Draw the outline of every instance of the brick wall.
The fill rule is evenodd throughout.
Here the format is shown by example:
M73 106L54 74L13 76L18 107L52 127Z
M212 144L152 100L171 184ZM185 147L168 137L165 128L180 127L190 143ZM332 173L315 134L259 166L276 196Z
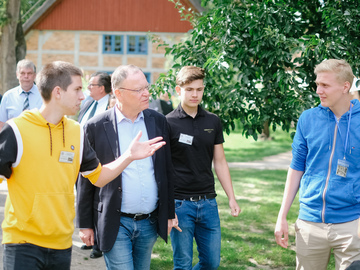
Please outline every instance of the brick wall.
M118 66L122 64L133 64L141 67L144 72L151 74L151 82L154 82L158 77L160 73L165 72L170 65L164 56L165 50L164 46L157 47L163 41L169 44L173 44L180 41L185 35L181 33L154 33L159 42L153 43L148 40L148 55L141 55L127 54L125 49L123 54L103 54L103 34L118 35L148 35L144 32L109 32L111 33L96 31L66 31L32 30L26 35L27 49L27 58L33 61L39 71L46 63L57 60L61 60L73 63L84 71L85 75L91 74L95 71L106 71L111 72Z

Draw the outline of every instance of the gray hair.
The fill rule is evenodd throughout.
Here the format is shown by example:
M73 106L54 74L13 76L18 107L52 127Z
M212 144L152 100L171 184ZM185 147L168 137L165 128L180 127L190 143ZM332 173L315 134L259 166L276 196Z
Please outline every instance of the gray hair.
M16 72L19 73L21 68L29 68L33 69L34 73L36 73L36 68L33 62L27 59L22 59L24 60L20 60L17 64L17 67Z
M116 69L111 76L111 83L113 91L119 88L122 82L126 79L129 74L133 74L135 73L142 72L142 70L138 67L134 65L122 65L116 68Z

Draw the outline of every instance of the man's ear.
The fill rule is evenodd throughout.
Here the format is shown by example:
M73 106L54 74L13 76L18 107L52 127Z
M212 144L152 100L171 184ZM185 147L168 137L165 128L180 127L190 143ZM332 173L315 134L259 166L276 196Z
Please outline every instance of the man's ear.
M59 86L57 86L53 89L52 93L52 97L56 98L54 99L59 99L61 98L61 94L62 90Z
M181 94L181 87L178 85L176 85L175 89L178 95L180 96Z
M120 90L119 89L115 89L113 92L116 98L117 99L121 98L122 94Z
M105 86L103 84L101 87L102 90L100 91L105 94L106 94L105 90Z
M350 89L351 89L351 85L350 82L346 81L344 84L344 88L343 93L349 93Z

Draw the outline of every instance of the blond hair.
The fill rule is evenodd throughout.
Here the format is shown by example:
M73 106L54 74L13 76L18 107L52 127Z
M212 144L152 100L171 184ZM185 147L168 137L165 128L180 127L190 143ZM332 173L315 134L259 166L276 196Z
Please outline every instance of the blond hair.
M336 78L339 82L343 83L347 81L348 82L352 85L354 77L354 75L351 67L347 61L345 60L332 59L328 59L315 66L314 72L316 76L318 73L327 72L333 72L336 74Z

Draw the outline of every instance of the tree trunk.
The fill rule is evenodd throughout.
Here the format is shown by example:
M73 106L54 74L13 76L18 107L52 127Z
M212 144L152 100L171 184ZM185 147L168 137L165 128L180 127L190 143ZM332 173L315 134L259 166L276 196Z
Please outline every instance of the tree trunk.
M6 3L6 12L8 20L6 24L1 28L0 55L0 66L1 88L1 93L3 93L9 89L15 87L18 83L16 76L16 55L15 51L16 45L16 31L19 20L20 8L20 0L8 0Z
M16 52L15 50L16 58L16 63L25 58L26 54L26 42L24 33L23 28L23 24L21 16L21 12L19 12L19 18L16 31Z
M267 121L265 121L263 126L263 130L261 135L260 138L264 140L268 140L272 138L270 138L270 133L269 122Z

